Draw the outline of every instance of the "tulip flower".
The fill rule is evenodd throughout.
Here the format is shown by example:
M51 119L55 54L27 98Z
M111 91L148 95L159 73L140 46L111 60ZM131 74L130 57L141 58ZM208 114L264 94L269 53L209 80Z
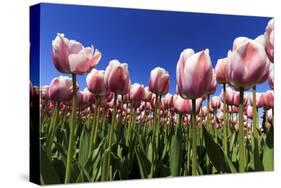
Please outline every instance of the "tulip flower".
M84 88L83 93L83 100L85 104L89 105L94 104L96 100L96 96L91 92L87 89L89 88Z
M193 154L192 163L192 175L197 175L197 161L196 140L196 127L195 123L196 117L196 99L201 97L207 93L212 81L213 71L211 61L209 54L209 50L207 49L200 52L196 53L191 49L185 49L180 55L177 65L176 72L177 85L179 93L183 98L192 99L192 150Z
M125 63L121 63L117 60L111 60L108 65L105 72L105 84L107 88L108 89L112 92L116 94L127 94L130 90L131 85L129 72L128 71L128 65Z
M89 47L85 47L79 42L74 40L70 40L64 37L64 34L57 34L57 36L52 42L52 48L53 62L58 71L68 74L83 74L91 71L91 69L95 67L97 65L101 58L101 54L98 50L93 48L93 46Z
M217 85L216 76L215 70L214 72L213 70L213 74L211 83L207 92L208 95L210 95L214 93L215 93Z
M263 95L261 93L257 92L256 93L256 108L260 108L264 106L264 102ZM253 95L251 95L250 98L250 102L251 106L254 106L253 101Z
M177 113L182 114L188 114L186 113L190 114L192 110L191 109L191 104L190 100L186 100L184 99L179 95L174 95L173 98L173 107L176 111Z
M165 101L165 105L169 107L173 107L173 94L172 96L169 92L168 94L166 94L164 99Z
M145 102L149 102L150 101L152 97L152 93L149 89L149 87L145 87L144 100Z
M228 55L229 64L228 65L228 80L234 87L239 88L240 93L239 98L239 157L240 161L239 165L240 172L244 172L246 164L245 163L245 154L243 130L243 113L244 107L243 103L244 97L244 90L253 87L253 95L255 101L255 85L262 82L267 79L268 73L269 65L265 51L261 41L262 37L259 37L255 40L248 39L245 37L239 37L234 40L233 45L233 52L229 52ZM254 127L256 125L255 120L256 114L254 111ZM255 105L254 110L255 112Z
M73 95L72 91L73 87L71 78L64 76L60 76L55 78L51 81L51 82L48 90L50 99L55 100L53 101L63 102L67 102L71 100Z
M262 96L264 103L264 107L268 109L273 108L274 104L274 98L273 91L269 91L270 90L266 91L266 92L262 94Z
M150 91L151 91L157 95L160 96L160 95L164 95L168 93L170 81L168 72L164 69L159 67L157 67L153 69L150 74L149 87Z
M248 104L246 113L248 118L252 119L253 117L253 107L249 105Z
M228 70L227 72L228 64L228 59L226 58L221 58L223 59L218 59L217 63L215 67L215 73L217 82L223 84L228 82L227 74Z
M145 91L144 86L137 83L136 83L132 85L130 92L130 100L134 102L139 102L143 100L145 95Z
M220 108L220 103L221 105L220 100L218 96L214 96L213 98L212 96L211 102L211 106L213 109L217 109Z
M268 57L271 62L274 62L274 19L271 19L268 23L266 27L266 29L264 34L265 40L266 41L265 44L265 49Z
M107 91L105 83L105 71L93 69L87 76L86 79L87 86L88 90L97 96L103 96L105 95Z
M207 49L200 52L196 53L191 49L185 49L180 55L177 65L176 74L178 90L181 96L185 97L183 98L194 99L199 98L206 94L210 86L212 81L213 73L211 61L209 54L209 50Z
M228 69L228 79L231 84L237 88L242 88L247 89L259 83L263 82L266 76L265 75L269 68L269 63L267 62L267 58L264 49L260 43L256 41L249 39L242 38L244 39L242 40L239 38L234 41L234 51L228 53L228 62L229 60L227 71Z

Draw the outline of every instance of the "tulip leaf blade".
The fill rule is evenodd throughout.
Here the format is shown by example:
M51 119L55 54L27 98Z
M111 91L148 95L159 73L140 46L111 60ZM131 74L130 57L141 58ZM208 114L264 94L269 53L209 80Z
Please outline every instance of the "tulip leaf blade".
M41 165L40 163L41 171L41 175L44 184L56 184L61 183L56 171L52 162L48 157L43 149L41 147Z
M181 138L176 134L177 135L173 135L171 142L170 157L170 162L169 160L171 175L174 176L179 176L181 165Z
M216 143L215 142L211 136L208 132L204 126L203 128L203 133L205 141L206 149L207 153L209 157L209 158L217 170L221 172L230 172L229 165L228 167L227 161L225 157L225 155L223 151L220 146Z
M135 148L135 151L138 164L140 172L141 178L148 178L149 172L150 174L150 169L151 167L150 162L146 157L140 150L141 149Z
M272 171L274 168L274 154L273 141L274 131L273 126L271 126L267 135L266 140L265 138L265 143L263 157L263 162L264 170L267 171Z

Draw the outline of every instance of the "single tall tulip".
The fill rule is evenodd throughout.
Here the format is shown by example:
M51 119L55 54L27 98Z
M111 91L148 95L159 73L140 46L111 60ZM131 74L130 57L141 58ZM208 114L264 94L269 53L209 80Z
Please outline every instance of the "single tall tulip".
M244 90L254 86L259 83L263 82L266 78L266 74L268 74L269 65L267 61L267 57L263 46L260 41L261 38L254 40L249 39L245 37L239 37L234 40L233 45L233 51L228 53L228 62L229 60L228 69L228 80L234 87L239 88L240 95L239 96L239 159L240 163L239 164L239 168L240 172L244 172L246 165L245 160L246 162L245 155L245 145L243 128L244 94Z
M196 136L197 132L195 122L196 124L196 99L201 97L207 93L212 81L213 71L211 61L209 54L209 50L207 49L200 52L196 53L191 49L185 49L180 55L177 65L176 72L177 83L178 91L181 96L186 99L192 99L192 157L192 175L197 175L197 161L196 140L197 140Z

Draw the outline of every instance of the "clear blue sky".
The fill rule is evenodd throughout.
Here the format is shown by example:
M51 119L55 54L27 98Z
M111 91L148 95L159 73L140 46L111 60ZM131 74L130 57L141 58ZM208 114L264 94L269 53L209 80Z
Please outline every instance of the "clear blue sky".
M93 45L99 49L102 53L102 59L95 69L105 69L109 61L113 59L128 63L132 82L138 82L148 86L149 73L153 68L159 66L164 68L169 72L171 81L170 88L171 93L175 93L176 78L176 63L182 50L186 48L192 48L196 51L209 48L213 66L214 68L218 58L226 57L228 50L232 47L232 43L235 38L239 36L246 36L250 38L254 38L263 33L270 18L261 17L237 16L210 14L189 13L183 12L160 11L129 9L98 7L48 4L41 4L41 41L40 46L41 54L41 85L47 85L51 82L52 78L63 74L56 70L52 62L51 53L52 46L51 44L57 33L64 33L67 38L77 40L86 46ZM85 86L85 81L86 75L82 76L78 76L78 81L82 90ZM269 89L267 82L257 87L258 91L264 91ZM216 93L220 93L222 87L218 87Z

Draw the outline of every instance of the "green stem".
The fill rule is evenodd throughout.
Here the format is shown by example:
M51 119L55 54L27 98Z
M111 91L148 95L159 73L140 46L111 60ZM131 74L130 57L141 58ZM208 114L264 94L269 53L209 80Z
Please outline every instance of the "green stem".
M240 89L239 112L239 171L241 172L245 172L246 163L245 148L244 131L244 113L244 103L243 105L244 99L244 89L242 86Z
M68 149L66 166L65 179L65 184L70 182L71 172L71 168L73 152L75 150L74 147L75 146L74 141L75 141L74 134L76 124L77 108L77 92L76 79L76 75L74 74L72 74L73 90L72 108L70 124L70 131Z
M224 101L223 105L224 113L224 121L223 136L223 145L224 151L227 156L228 153L228 146L227 139L228 135L227 132L228 134L227 119L227 115L228 111L227 113L226 98L226 85L224 82L223 87L223 93Z
M196 134L196 99L192 99L192 176L193 176L197 175L197 151L196 144L197 146L196 141L197 143Z
M253 86L253 93L252 91L253 99L253 128L254 146L254 160L255 170L262 170L261 165L261 163L259 153L259 142L258 125L258 108L256 106L256 86Z
M93 142L93 148L94 150L97 146L97 142L96 144L97 141L97 137L99 124L100 111L99 106L100 102L99 98L95 99L97 100L96 107L96 114L95 125L94 129Z
M57 124L56 126L58 116L59 108L59 102L55 102L55 106L53 114L51 120L50 131L49 138L47 143L46 150L47 155L51 160L51 148L55 135L57 128Z
M118 97L117 93L115 93L114 98L114 108L113 112L112 117L109 133L108 147L105 153L104 154L105 163L103 164L105 165L103 169L105 171L103 172L102 173L102 181L106 181L111 179L110 174L111 155L112 145L113 141L114 131L116 119L116 109L117 95Z

